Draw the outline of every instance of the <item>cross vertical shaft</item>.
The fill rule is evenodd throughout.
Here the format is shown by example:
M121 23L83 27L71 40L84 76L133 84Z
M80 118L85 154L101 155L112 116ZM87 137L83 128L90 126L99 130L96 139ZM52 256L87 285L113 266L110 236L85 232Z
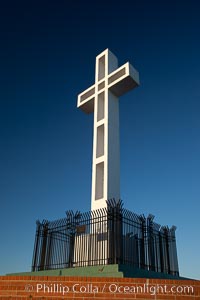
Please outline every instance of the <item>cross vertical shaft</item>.
M78 96L78 105L84 112L89 113L94 112L93 143L92 183L91 204L91 209L94 210L101 208L107 207L106 200L113 198L120 200L120 162L119 129L119 100L117 98L129 90L139 85L139 73L128 63L119 68L117 59L112 52L107 49L96 57L95 84Z

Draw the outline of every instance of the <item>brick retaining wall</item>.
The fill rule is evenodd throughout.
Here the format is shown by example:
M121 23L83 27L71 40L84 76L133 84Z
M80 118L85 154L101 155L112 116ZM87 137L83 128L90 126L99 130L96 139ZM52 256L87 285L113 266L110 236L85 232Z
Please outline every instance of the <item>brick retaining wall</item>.
M99 299L111 299L126 300L135 299L146 300L150 299L163 300L163 299L170 300L200 300L200 281L190 280L168 280L154 279L120 278L88 277L51 276L0 276L0 299L3 300L28 300L32 299L43 300L47 299L51 300L70 299L84 300Z

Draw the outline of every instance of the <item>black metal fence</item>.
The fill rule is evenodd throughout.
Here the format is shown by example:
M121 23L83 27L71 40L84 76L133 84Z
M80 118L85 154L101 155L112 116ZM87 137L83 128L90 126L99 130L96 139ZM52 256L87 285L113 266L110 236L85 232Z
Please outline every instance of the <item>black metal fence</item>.
M42 223L37 220L37 226L33 256L32 271L47 270L52 269L99 265L112 264L120 264L131 265L138 268L175 275L179 275L175 234L176 226L170 228L154 223L154 216L150 215L147 218L143 215L138 215L123 208L121 200L118 202L111 200L106 208L84 213L69 211L66 212L66 217L59 220L50 222L44 219Z

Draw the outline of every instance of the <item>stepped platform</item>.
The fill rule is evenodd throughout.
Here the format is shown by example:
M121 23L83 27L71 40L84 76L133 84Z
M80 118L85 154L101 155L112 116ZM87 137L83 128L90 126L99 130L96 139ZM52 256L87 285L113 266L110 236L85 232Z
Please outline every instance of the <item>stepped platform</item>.
M34 272L25 272L8 274L6 275L13 276L50 276L76 276L97 277L104 277L127 278L148 278L167 279L184 280L189 278L185 278L157 272L150 271L142 269L135 268L131 266L118 264L114 264L112 265L103 265L93 266L79 267L60 269L47 270Z

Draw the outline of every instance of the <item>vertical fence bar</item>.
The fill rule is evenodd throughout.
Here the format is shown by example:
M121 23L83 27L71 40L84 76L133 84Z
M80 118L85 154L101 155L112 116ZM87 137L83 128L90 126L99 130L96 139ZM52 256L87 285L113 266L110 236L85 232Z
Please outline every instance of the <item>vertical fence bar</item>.
M36 223L36 231L34 247L33 255L32 266L32 271L37 271L38 261L38 257L40 256L39 251L40 253L39 245L40 247L40 241L41 237L40 236L41 224L38 219L38 221Z
M42 223L43 226L42 231L43 229L42 242L41 256L40 265L40 270L45 270L46 263L46 259L47 245L48 228L48 222L45 221L43 225Z

